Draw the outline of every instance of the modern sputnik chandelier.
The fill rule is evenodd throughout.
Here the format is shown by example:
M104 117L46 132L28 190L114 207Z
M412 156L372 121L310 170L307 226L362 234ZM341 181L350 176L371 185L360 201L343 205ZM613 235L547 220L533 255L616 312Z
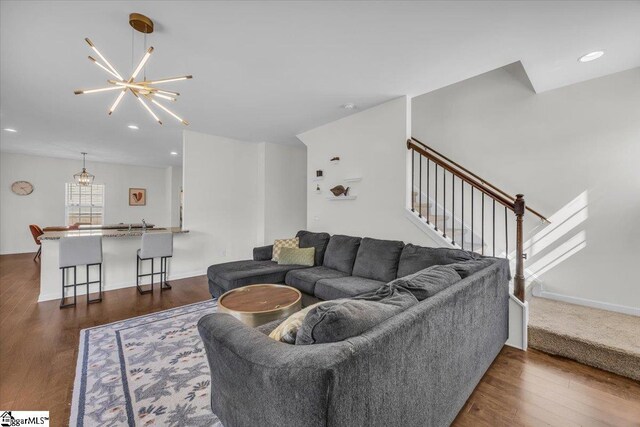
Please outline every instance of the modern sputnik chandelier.
M86 152L82 152L83 158L83 166L82 171L77 173L73 175L75 183L82 186L88 186L92 184L94 180L95 176L87 172L86 167Z
M155 48L149 47L129 78L125 79L100 52L88 37L85 40L101 61L91 56L87 58L114 78L107 80L109 86L100 88L74 91L75 95L114 91L120 92L108 111L109 115L113 114L127 92L131 93L161 126L162 122L147 102L158 107L185 125L190 124L157 100L176 101L180 93L161 89L154 86L159 84L191 79L191 75L151 80L147 80L145 75L142 80L136 81L137 77L144 68ZM154 28L153 21L146 16L136 13L130 13L129 22L133 29L145 35L145 49L146 47L146 34L152 33Z

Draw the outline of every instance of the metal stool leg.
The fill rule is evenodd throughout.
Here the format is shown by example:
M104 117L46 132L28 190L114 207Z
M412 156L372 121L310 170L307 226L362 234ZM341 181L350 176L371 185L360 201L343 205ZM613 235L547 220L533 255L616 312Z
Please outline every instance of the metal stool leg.
M75 306L77 301L77 278L76 265L71 267L66 267L61 268L62 272L62 298L60 302L60 308L66 308ZM74 268L74 283L71 285L65 285L66 271L69 268ZM66 297L65 289L70 287L73 287L74 292L74 296L73 303L63 304Z
M100 263L98 264L99 272L99 280L95 281L89 281L89 269L90 265L87 265L86 272L87 276L87 302L88 304L100 302L102 301L102 264ZM89 297L90 289L90 285L98 282L99 290L99 294L98 298L90 299ZM91 266L95 265L97 264L93 264Z
M137 255L136 268L136 286L140 294L147 294L153 292L153 258L152 260L152 264L151 268L152 268L151 274L141 274L140 271L140 266L143 260L138 256ZM151 275L151 288L146 290L142 289L140 285L140 281L142 277L145 277L149 275Z
M161 260L161 288L160 286L161 291L172 289L171 285L167 282L167 258L169 257L162 257Z

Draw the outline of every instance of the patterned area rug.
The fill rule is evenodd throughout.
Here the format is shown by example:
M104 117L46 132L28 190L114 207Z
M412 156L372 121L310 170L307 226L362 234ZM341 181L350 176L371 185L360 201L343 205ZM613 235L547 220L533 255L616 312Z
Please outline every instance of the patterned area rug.
M80 344L73 395L70 426L147 426L154 425L177 426L223 426L210 409L210 378L208 362L197 328L197 322L202 316L217 311L217 301L211 300L130 319L81 331Z

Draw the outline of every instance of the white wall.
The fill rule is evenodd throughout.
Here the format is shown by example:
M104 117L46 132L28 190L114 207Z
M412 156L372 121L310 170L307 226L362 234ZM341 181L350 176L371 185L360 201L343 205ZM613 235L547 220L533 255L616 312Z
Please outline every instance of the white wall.
M640 292L637 265L640 254L640 167L640 69L635 69L539 94L534 93L520 64L517 63L412 99L412 131L414 136L512 194L523 192L528 204L551 218L552 224L546 230L527 228L536 243L528 251L527 267L538 275L545 291L584 300L602 302L615 309L640 308Z
M0 156L0 254L34 252L36 248L28 228L29 224L37 224L41 226L66 225L65 210L65 183L73 181L73 174L81 170L82 161L17 154L2 152ZM87 161L87 170L96 176L95 184L105 184L105 223L138 222L143 218L148 222L161 226L169 225L169 218L166 187L165 168L124 165ZM147 206L128 206L128 191L129 187L147 188ZM34 186L34 192L27 196L17 196L11 190L11 184L18 180L30 181Z
M184 192L184 228L189 229L188 242L178 260L181 270L203 273L210 264L251 258L253 247L272 242L274 236L293 236L305 221L304 193L298 189L300 182L304 182L304 168L290 162L304 161L304 149L292 147L270 147L274 144L245 142L217 136L185 131L183 156ZM288 172L281 170L288 165Z
M180 226L180 195L182 188L182 177L183 171L182 167L170 166L166 168L166 184L168 209L170 213L170 220L168 225L175 227Z
M438 244L413 225L405 216L407 184L407 97L402 97L298 135L307 147L307 220L309 230L396 240L431 246ZM329 189L339 184L351 187L352 194L357 196L356 200L338 201L327 200ZM318 182L312 181L318 168L324 170L325 178ZM344 178L362 177L361 182L345 183ZM329 163L333 156L339 156L341 160L337 165ZM320 185L322 194L315 194L316 183Z
M265 190L265 228L264 232L265 242L271 243L274 239L291 237L298 230L306 228L306 204L307 200L306 187L306 173L307 169L306 154L306 149L303 145L297 146L265 143L264 147L265 151L265 176L264 180Z

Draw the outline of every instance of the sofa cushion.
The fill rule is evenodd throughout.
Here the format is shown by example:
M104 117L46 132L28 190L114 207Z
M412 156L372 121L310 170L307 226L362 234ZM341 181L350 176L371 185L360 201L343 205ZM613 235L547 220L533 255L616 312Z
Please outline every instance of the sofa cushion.
M463 279L493 264L498 260L494 258L485 257L474 260L472 260L450 264L448 266L454 269L460 276ZM509 279L511 278L509 274Z
M393 294L385 297L372 296L367 298L345 299L334 301L329 301L310 310L304 319L297 333L295 345L303 345L338 342L361 334L375 327L382 322L416 304L418 300L410 293L401 289L396 289Z
M326 267L343 272L349 275L351 274L358 251L359 246L362 239L359 237L355 237L340 235L333 235L330 239L324 256L323 265Z
M401 252L404 246L404 242L398 241L382 240L367 238L363 238L360 245L352 272L352 275L370 279L388 282L395 279L397 275L398 264Z
M295 269L308 268L303 266L295 265L280 265L271 261L260 261L246 260L213 265L208 268L207 273L209 280L227 291L243 286L252 284L271 283L283 283L288 272Z
M276 239L274 242L272 252L272 261L278 262L279 256L282 248L299 248L299 238L297 237L287 239Z
M434 265L444 265L467 260L479 258L480 256L472 252L464 251L459 249L447 248L435 248L418 246L411 244L407 244L403 249L400 257L398 266L397 277L403 277L417 272Z
M346 276L346 277L331 279L322 279L317 281L315 286L314 295L323 300L332 300L340 298L346 298L372 292L376 290L386 283L385 282L354 276Z
M285 278L285 284L294 287L299 290L313 296L316 283L322 279L327 279L338 278L348 276L347 274L322 266L318 266L310 268L300 269L289 271Z
M306 266L313 267L315 260L315 248L312 247L308 248L289 248L283 247L280 251L278 262L279 265L302 265Z
M299 238L299 248L315 247L315 265L319 266L323 264L323 260L326 248L330 238L330 236L328 233L320 232L312 232L301 230L295 236Z
M307 314L316 307L322 304L327 304L331 301L322 301L306 307L299 311L292 314L270 332L269 337L277 341L278 341L290 344L295 344L297 334Z
M435 265L408 276L397 279L384 286L391 288L401 288L406 290L415 296L419 302L434 295L461 280L461 276L457 272L451 265Z

